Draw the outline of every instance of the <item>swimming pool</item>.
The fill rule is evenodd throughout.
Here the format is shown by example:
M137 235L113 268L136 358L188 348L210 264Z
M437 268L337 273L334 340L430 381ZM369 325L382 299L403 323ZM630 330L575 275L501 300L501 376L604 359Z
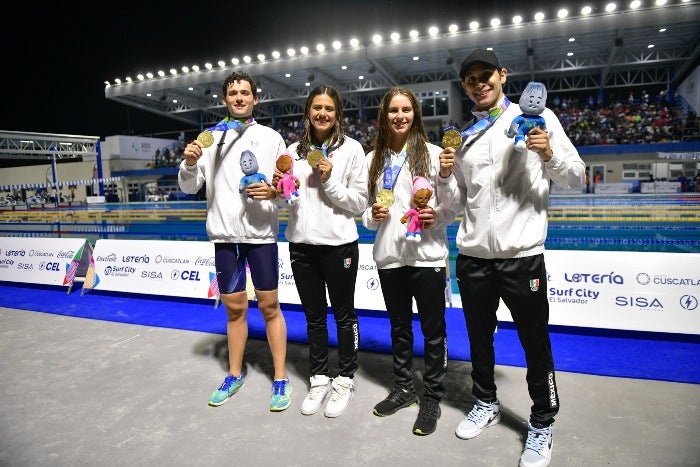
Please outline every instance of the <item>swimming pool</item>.
M552 196L550 200L548 237L546 243L546 249L700 253L700 195L636 195L626 196L583 195L579 196ZM136 203L111 203L73 207L56 207L36 209L0 211L0 236L59 237L83 237L92 243L98 239L147 239L207 241L205 228L206 203L202 201L186 202ZM447 230L450 247L450 260L454 261L457 254L454 243L460 217ZM364 228L358 218L358 227L361 243L374 243L374 233ZM287 211L284 207L280 213L280 241L285 241L284 232L287 221Z

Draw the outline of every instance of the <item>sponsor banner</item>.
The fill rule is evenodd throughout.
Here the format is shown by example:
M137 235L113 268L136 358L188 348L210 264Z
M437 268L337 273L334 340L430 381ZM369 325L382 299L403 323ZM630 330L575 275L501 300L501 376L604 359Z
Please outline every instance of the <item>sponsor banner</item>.
M547 293L550 304L550 324L583 327L691 334L700 334L700 270L697 266L700 262L700 254L682 253L629 252L553 250L545 253L547 269ZM498 310L498 319L502 321L512 321L510 313L502 301ZM534 289L543 286L533 278L528 285Z
M86 239L76 238L43 238L21 237L0 237L0 280L5 281L48 285L69 286L73 284L83 251L87 243Z
M550 325L675 333L700 335L700 273L697 267L700 262L700 254L682 253L553 250L546 252L547 280L529 277L527 285L532 290L545 289L550 305ZM216 299L219 291L215 272L213 243L208 242L186 241L102 240L97 242L84 278L83 291L93 289L157 295ZM71 286L76 274L80 275L81 256L88 257L90 249L85 239L19 238L3 236L0 240L0 280L6 281ZM361 244L355 295L356 309L385 310L376 267L372 257L372 244ZM279 242L279 298L282 303L300 304L289 258L288 242ZM501 302L497 314L500 321L513 321L508 308ZM459 293L451 297L454 307L461 307Z
M355 305L356 309L375 310L385 310L385 307L376 267L372 253L373 244L359 244L359 261L357 278L355 290ZM288 242L279 242L279 299L281 303L300 304L300 300L297 292L289 258ZM330 307L330 301L326 290L327 302Z
M118 240L100 239L96 243L91 262L83 285L84 289L104 290L159 295L198 298L218 298L218 287L216 280L213 243L208 242L144 240Z

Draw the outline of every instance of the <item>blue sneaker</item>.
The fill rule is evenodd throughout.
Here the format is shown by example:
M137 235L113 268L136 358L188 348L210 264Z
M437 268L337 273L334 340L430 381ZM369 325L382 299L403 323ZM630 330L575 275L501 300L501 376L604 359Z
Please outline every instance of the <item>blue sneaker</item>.
M287 409L291 403L292 386L288 378L281 380L274 380L272 387L272 395L270 403L270 411L277 412Z
M211 406L219 406L223 404L245 384L243 372L240 377L229 375L227 376L221 386L211 394L208 404Z

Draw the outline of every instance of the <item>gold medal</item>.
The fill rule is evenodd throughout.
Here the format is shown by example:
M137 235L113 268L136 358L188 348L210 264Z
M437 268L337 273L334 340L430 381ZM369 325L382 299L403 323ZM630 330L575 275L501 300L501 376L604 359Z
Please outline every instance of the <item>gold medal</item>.
M444 148L450 147L453 148L459 148L462 142L462 137L459 131L455 130L456 129L451 129L444 133L442 140L442 144Z
M320 160L324 158L323 152L321 150L315 149L308 154L307 159L308 164L312 167L315 168L317 167Z
M383 189L376 195L376 201L381 205L386 208L390 208L394 203L395 199L392 191L388 189Z
M197 141L199 141L202 146L202 147L207 148L211 146L214 142L214 137L211 131L206 130L202 132L197 136Z

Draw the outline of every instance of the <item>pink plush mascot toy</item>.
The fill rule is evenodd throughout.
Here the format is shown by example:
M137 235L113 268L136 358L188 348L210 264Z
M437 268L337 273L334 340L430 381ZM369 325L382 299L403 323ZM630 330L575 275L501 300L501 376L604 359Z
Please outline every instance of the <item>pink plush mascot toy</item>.
M287 203L291 204L299 199L299 194L297 190L300 185L299 179L292 174L293 160L292 156L288 154L281 154L276 161L276 168L284 174L279 180L277 184L277 192L283 195Z
M407 225L406 240L410 242L419 242L421 238L423 227L423 223L419 218L420 209L425 208L432 196L433 191L429 181L423 177L415 176L413 179L413 203L415 207L408 210L401 218L401 222Z

